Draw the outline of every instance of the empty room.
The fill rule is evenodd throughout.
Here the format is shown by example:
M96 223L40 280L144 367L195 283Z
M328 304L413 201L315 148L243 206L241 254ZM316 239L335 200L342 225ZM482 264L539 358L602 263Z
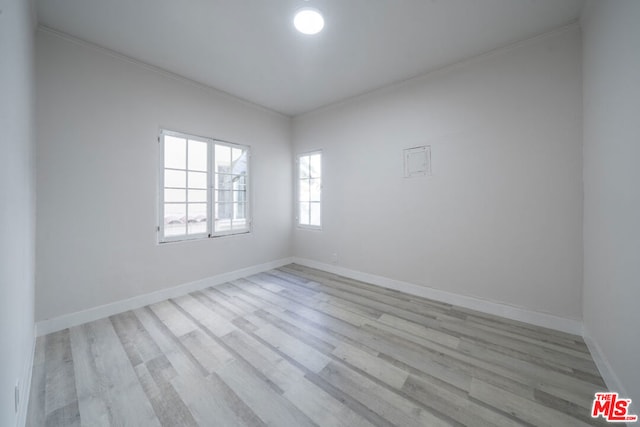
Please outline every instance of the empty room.
M213 0L189 2L162 0L1 0L0 19L0 426L533 426L636 425L640 407L640 243L640 0Z

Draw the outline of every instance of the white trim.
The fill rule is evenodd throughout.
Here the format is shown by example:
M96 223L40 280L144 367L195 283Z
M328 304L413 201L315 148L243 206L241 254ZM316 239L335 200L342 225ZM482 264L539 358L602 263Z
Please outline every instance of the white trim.
M18 411L16 419L16 426L20 427L24 427L26 424L30 394L33 369L33 365L35 353L36 337L36 326L34 325L32 346L31 351L23 367L23 373L21 377L20 397Z
M609 391L619 393L620 396L624 398L629 398L630 396L619 377L616 374L600 346L585 326L583 329L583 338L600 373ZM640 403L632 402L632 406L629 412L637 415L640 408Z
M41 321L36 323L36 335L41 336L92 321L130 310L136 309L151 304L199 290L218 285L234 280L266 271L292 263L293 258L285 258L213 276L173 287L115 302Z
M485 313L560 331L581 336L582 332L582 321L561 317L546 313L538 312L500 302L496 302L471 296L466 296L424 286L401 281L325 263L303 258L294 257L293 262L305 266L322 270L379 286L434 300L475 310Z

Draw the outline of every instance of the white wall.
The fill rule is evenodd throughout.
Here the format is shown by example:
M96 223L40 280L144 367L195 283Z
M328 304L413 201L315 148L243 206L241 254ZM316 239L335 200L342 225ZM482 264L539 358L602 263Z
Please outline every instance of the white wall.
M212 90L146 67L100 49L42 30L37 33L37 180L39 188L37 216L37 276L36 319L41 320L148 293L206 277L290 256L291 213L282 207L291 204L291 154L289 118L265 110ZM156 139L160 127L247 144L252 147L253 201L254 232L250 235L158 245L156 235L158 146Z
M300 257L330 264L332 253L338 252L339 265L354 270L573 319L581 319L582 247L581 76L579 29L575 26L435 73L294 119L293 138L295 152L324 149L324 226L321 232L295 229L293 237L294 253ZM425 144L432 147L433 177L403 179L402 149Z
M640 2L636 0L603 0L589 2L584 11L582 22L584 42L584 248L584 323L586 332L595 342L605 360L605 368L610 368L608 386L627 390L616 390L635 400L636 414L640 405L640 370L638 365L640 348L640 239Z
M0 138L0 426L16 425L18 418L14 408L14 388L16 381L20 380L21 396L21 416L24 417L28 397L26 393L31 367L34 332L34 318L35 198L35 175L33 117L33 44L34 22L30 1L11 0L0 3L0 127L2 131Z

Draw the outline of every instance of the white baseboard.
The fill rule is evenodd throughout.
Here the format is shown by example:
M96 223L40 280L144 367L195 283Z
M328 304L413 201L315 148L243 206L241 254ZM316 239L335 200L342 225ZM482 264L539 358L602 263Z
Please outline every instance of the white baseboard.
M19 406L16 421L16 427L24 427L26 424L32 377L33 369L33 363L35 354L36 334L36 328L34 324L32 348L28 357L23 367L23 373L21 377L22 383L20 389Z
M72 313L37 322L36 327L37 337L92 321L155 303L209 287L219 285L227 282L276 268L293 262L293 258L285 258L217 275L150 293Z
M582 321L561 317L546 313L538 312L507 304L458 294L375 275L303 258L294 257L293 262L305 266L322 270L379 286L438 301L510 319L577 335L582 336Z
M586 327L584 327L583 334L583 338L602 377L607 386L608 390L612 392L617 392L622 398L629 398L630 396L619 377L616 374L602 349ZM634 401L630 413L637 414L640 407L640 403Z
M443 302L514 320L582 336L583 332L581 321L534 311L519 307L469 296L462 295L371 274L303 258L290 257L229 272L132 298L37 322L36 327L37 337L137 308L206 288L282 266L293 262L383 287L400 291L410 294Z

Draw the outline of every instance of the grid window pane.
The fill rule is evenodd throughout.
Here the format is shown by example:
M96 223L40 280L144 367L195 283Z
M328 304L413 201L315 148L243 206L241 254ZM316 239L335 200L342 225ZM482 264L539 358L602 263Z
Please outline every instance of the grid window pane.
M164 186L167 187L186 188L186 172L182 171L168 170L164 170Z
M195 190L189 189L188 192L188 200L190 203L193 202L207 202L207 191L205 190Z
M215 212L216 219L231 219L233 216L233 203L215 203L216 207Z
M167 135L164 138L164 167L168 168L185 169L186 167L186 139Z
M308 202L309 200L310 193L309 188L309 179L299 180L299 201L304 202Z
M216 144L215 147L215 169L214 169L216 173L229 173L231 165L231 148L227 146L223 145Z
M235 230L240 230L247 229L248 227L247 220L244 218L240 218L238 219L234 219L232 222L232 229Z
M309 225L315 226L319 226L321 225L320 220L320 203L318 202L314 202L310 203L310 216Z
M299 205L299 221L301 225L308 225L310 224L309 219L309 212L310 208L308 202L300 202Z
M189 184L189 188L206 189L208 185L207 184L207 173L199 172L191 172L191 170L188 174Z
M299 178L301 179L308 178L309 176L309 169L310 157L308 156L301 156L299 159Z
M184 189L165 189L164 192L164 201L167 202L185 202L186 200L186 194Z
M233 175L232 174L231 179L232 186L234 190L244 190L246 186L245 182L246 182L245 176L243 175Z
M215 190L215 202L220 203L228 203L233 201L233 196L232 191L217 190L216 192Z
M245 175L247 172L247 158L248 158L246 150L244 150L233 148L232 150L232 154L231 173L235 175Z
M214 227L214 231L219 232L223 232L231 230L232 222L232 215L233 208L232 203L216 203L214 211L215 217Z
M207 210L206 203L188 203L188 222L191 223L206 221L207 217Z
M188 234L195 234L206 233L207 229L207 207L206 203L188 203Z
M203 222L199 222L189 223L188 226L188 234L191 235L203 234L207 233L207 225L206 220Z
M312 201L316 202L320 202L321 192L321 180L319 179L311 179L310 178L308 188L309 186L309 200Z
M246 218L246 203L234 203L234 214L233 218L234 220L238 219L242 219Z
M208 159L208 149L207 151L208 144L205 142L189 140L188 145L188 170L207 171Z
M186 204L164 204L164 232L165 236L171 236L184 235L186 231Z
M310 177L313 178L317 178L321 177L321 155L319 154L315 154L310 156Z
M228 174L216 174L215 179L215 188L218 190L225 191L229 191L233 189L233 176Z
M247 212L247 204L242 202L238 203L233 202L229 203L216 203L214 208L215 216L215 231L220 232L244 229L248 227Z
M236 202L247 202L246 191L234 191L233 194L233 201Z

